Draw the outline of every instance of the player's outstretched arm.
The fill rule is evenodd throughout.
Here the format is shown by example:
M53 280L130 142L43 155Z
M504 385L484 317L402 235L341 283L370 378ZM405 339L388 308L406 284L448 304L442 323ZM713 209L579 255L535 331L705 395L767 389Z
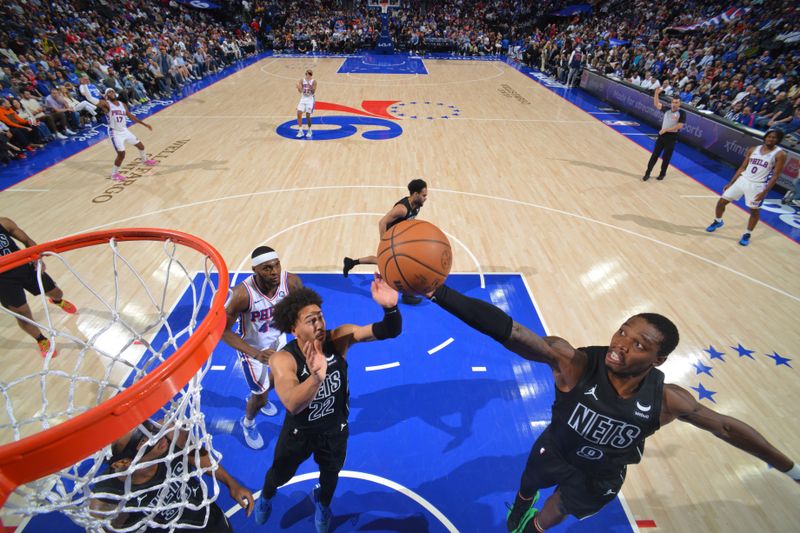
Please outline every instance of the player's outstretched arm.
M687 422L699 428L707 431L724 441L766 462L780 471L785 473L800 484L800 466L794 464L791 459L775 447L762 435L756 430L744 422L735 418L715 412L701 404L686 390L674 384L665 384L664 389L664 399L661 416L661 426L675 419Z
M339 353L345 355L348 348L354 343L388 339L398 337L402 331L402 317L397 306L398 293L383 280L377 272L371 285L371 292L374 301L384 309L384 318L379 322L362 326L346 324L335 329L332 333L332 339L336 346Z
M526 359L547 364L556 372L564 371L570 366L579 371L585 366L585 354L574 349L567 341L558 337L541 337L526 327L516 322L508 315L496 306L478 299L468 297L449 287L443 285L430 295L432 301L461 320L474 329L491 337L508 349Z

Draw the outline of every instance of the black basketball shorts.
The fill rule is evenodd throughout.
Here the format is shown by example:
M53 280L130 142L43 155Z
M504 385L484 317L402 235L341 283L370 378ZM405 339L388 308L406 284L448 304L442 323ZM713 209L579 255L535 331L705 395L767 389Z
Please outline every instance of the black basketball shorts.
M283 427L279 436L275 451L273 467L285 474L293 475L299 465L313 454L315 462L319 465L320 471L339 472L343 468L346 456L349 428L346 424L343 428L338 426L326 432L305 432L301 430L296 431Z
M36 296L41 293L36 271L32 265L28 264L5 273L0 274L0 303L3 307L10 308L17 308L22 306L27 302L24 290ZM46 272L42 272L42 287L46 293L56 288L56 284Z
M587 473L567 462L552 444L549 428L537 439L532 448L522 477L521 488L525 495L532 495L535 490L555 486L560 493L563 506L567 513L579 519L586 518L598 512L616 497L622 487L626 473L626 468L613 468L600 474Z

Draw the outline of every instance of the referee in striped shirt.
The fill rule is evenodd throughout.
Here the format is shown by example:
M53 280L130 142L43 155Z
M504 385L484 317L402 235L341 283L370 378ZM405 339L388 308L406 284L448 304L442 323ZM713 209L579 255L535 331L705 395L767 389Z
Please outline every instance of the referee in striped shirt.
M664 113L661 129L651 156L648 163L646 171L641 180L645 181L649 180L651 172L660 155L662 159L661 170L657 180L663 180L665 176L678 136L678 132L683 128L686 118L685 110L680 109L681 101L678 96L673 96L670 103L670 109ZM662 107L659 97L661 89L660 87L655 90L653 102L655 107L660 111Z

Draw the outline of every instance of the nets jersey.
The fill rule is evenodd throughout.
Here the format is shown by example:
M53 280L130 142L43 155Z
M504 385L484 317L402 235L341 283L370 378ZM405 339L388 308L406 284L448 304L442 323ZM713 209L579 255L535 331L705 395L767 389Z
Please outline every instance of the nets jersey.
M126 109L123 103L118 101L116 104L108 100L109 111L108 112L108 127L110 133L127 132L127 116Z
M749 181L760 183L767 182L770 178L774 169L777 155L781 152L781 148L777 147L763 155L762 150L766 146L762 145L753 150L747 164L747 167L743 173L743 177Z
M264 294L257 285L253 274L242 282L248 294L250 305L239 317L241 338L248 344L260 350L268 348L277 349L281 340L281 333L277 328L273 320L274 306L289 293L287 271L282 271L278 287L272 299Z
M308 407L294 416L288 410L284 421L284 426L291 430L299 430L311 432L324 432L334 429L341 430L347 422L349 411L349 395L347 365L346 359L337 352L331 338L331 333L328 329L322 347L322 351L326 358L327 364L327 374L316 395ZM306 365L305 358L295 338L283 348L292 355L297 367L296 376L300 383L310 378L310 373Z
M555 437L553 441L566 461L584 471L596 473L617 470L628 464L638 463L643 456L645 439L660 427L660 416L663 394L664 374L658 369L651 370L634 396L624 399L620 398L608 380L605 358L609 347L595 347L579 348L588 355L587 367L579 383L568 393L556 390L556 398L553 405L550 429Z
M408 220L415 219L420 211L420 207L412 208L408 197L404 197L393 205L396 206L401 204L407 208L407 214L403 217L399 218L393 221L387 225L387 230L399 223L403 221Z
M16 242L4 226L0 223L0 255L7 255L17 251L20 249Z
M163 526L173 525L177 527L181 525L200 529L210 523L209 511L211 507L204 504L204 490L201 486L200 475L192 465L186 464L182 457L178 456L168 462L164 461L159 462L153 478L139 485L132 484L129 492L125 486L124 477L114 477L98 482L93 489L95 493L100 499L114 504L118 503L118 498L103 498L102 493L122 496L135 492L125 503L123 509L127 512L124 527L131 527L146 519ZM132 508L144 508L148 512L127 511ZM160 507L159 512L153 512ZM155 530L149 527L147 531ZM183 478L189 480L184 483Z

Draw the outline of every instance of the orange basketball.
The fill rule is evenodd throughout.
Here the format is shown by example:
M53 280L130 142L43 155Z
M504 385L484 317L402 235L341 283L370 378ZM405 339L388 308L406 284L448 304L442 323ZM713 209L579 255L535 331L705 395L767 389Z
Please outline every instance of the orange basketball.
M434 290L442 284L450 272L452 261L452 255L450 243L444 233L431 223L419 220L406 220L395 225L385 232L381 239L377 253L379 270L383 279L398 291L409 294L418 293L423 294Z

